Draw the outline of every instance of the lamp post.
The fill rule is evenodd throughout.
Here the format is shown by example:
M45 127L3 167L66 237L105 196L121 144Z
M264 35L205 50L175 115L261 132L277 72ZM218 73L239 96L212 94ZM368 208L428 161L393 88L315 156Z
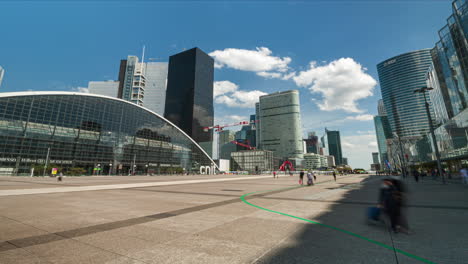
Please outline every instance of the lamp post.
M114 164L110 163L109 166L109 176L111 175L112 169L112 165Z
M431 114L429 108L429 104L427 100L426 93L426 91L429 91L435 89L431 87L422 87L414 90L414 93L422 93L424 97L426 111L429 123L430 132L436 156L436 160L438 169L438 174L441 176L443 184L445 184L445 178L442 172L442 168L440 159L440 155L434 132L433 124Z

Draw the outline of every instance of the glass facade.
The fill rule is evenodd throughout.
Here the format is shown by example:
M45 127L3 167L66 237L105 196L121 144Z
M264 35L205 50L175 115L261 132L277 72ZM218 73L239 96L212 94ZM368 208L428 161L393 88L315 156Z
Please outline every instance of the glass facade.
M214 119L213 96L214 60L207 54L198 48L194 48L169 57L169 64L165 111L164 116L170 121L180 128L190 136L197 142L212 142L212 133L203 131L204 127L213 126Z
M168 70L168 62L146 62L146 69L145 74L146 80L145 93L144 97L143 106L161 115L164 115L165 102L166 98L166 86Z
M232 167L234 171L247 171L252 172L259 173L263 171L273 171L273 152L264 150L250 150L248 151L240 151L231 153Z
M117 98L119 83L118 81L91 81L88 83L88 87L89 93L103 95L111 97Z
M387 139L391 139L392 138L392 134L389 122L387 116L382 116L378 115L380 116L374 116L374 122L377 140L378 148L380 156L380 163L383 169L385 166L385 162L389 160L388 152L387 147Z
M179 129L163 118L144 108L123 100L89 94L83 94L68 92L25 92L23 93L5 93L0 95L0 166L3 171L10 171L14 174L29 173L34 166L43 166L47 164L64 169L65 173L73 168L79 168L89 175L98 167L102 174L127 174L131 172L144 173L199 172L200 166L215 166L211 159L202 151L198 145Z
M377 67L380 83L382 96L389 122L391 127L391 131L402 137L415 136L421 136L429 131L429 127L423 98L422 94L415 94L413 90L426 86L426 73L431 63L431 58L430 49L425 49L399 55L379 63Z
M4 71L5 72L3 68L0 66L0 86L1 86L4 75Z
M343 165L343 160L341 142L340 135L339 131L335 131L327 130L326 131L328 146L329 155L333 156L335 160L335 164L338 165Z

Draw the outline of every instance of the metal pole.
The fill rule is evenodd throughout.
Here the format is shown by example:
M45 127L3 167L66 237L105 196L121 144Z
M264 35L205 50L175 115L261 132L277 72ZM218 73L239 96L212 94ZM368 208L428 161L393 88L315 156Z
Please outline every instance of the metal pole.
M50 147L49 147L47 152L45 164L43 172L43 176L45 176L47 165L48 167L48 162L50 150Z
M443 184L445 184L445 178L442 172L442 168L440 158L440 154L437 143L434 131L432 119L431 114L429 110L429 104L427 101L426 94L424 90L423 92L425 103L425 105L429 123L431 137L433 142L435 152L436 156L436 160L438 169L438 172L442 179Z

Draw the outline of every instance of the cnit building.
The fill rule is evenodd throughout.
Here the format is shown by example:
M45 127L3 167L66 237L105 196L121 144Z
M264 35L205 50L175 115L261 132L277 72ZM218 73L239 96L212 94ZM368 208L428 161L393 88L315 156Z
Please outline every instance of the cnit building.
M30 174L33 167L40 166L55 167L63 170L65 174L70 171L80 171L84 174L92 174L97 170L100 174L156 173L190 172L199 173L202 167L216 167L214 163L204 150L187 134L168 120L151 110L125 100L105 96L86 93L62 92L12 92L14 93L0 93L0 173L12 175Z

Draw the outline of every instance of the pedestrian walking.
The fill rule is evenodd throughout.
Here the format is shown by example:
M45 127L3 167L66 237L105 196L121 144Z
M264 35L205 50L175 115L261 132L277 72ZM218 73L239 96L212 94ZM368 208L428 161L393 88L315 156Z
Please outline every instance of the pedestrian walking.
M418 170L414 169L412 173L414 177L416 182L419 182L419 178L420 174L419 174Z
M333 173L334 180L336 183L336 172L334 170Z
M398 192L391 179L384 179L381 186L379 196L379 207L384 209L384 211L388 216L390 220L391 228L393 232L397 233L398 231L397 227L400 214L400 208L397 201L397 192Z
M273 177L276 178L277 176L277 175L276 171L273 171Z
M462 183L464 184L468 184L468 170L466 168L462 168L460 171L460 175L462 178Z
M60 171L58 178L57 176L57 181L61 182L63 177L63 173L61 172Z
M310 187L310 185L314 185L313 175L314 174L309 171L307 174L307 177L308 181L307 183Z
M304 172L305 171L301 170L299 176L299 184L303 185Z

